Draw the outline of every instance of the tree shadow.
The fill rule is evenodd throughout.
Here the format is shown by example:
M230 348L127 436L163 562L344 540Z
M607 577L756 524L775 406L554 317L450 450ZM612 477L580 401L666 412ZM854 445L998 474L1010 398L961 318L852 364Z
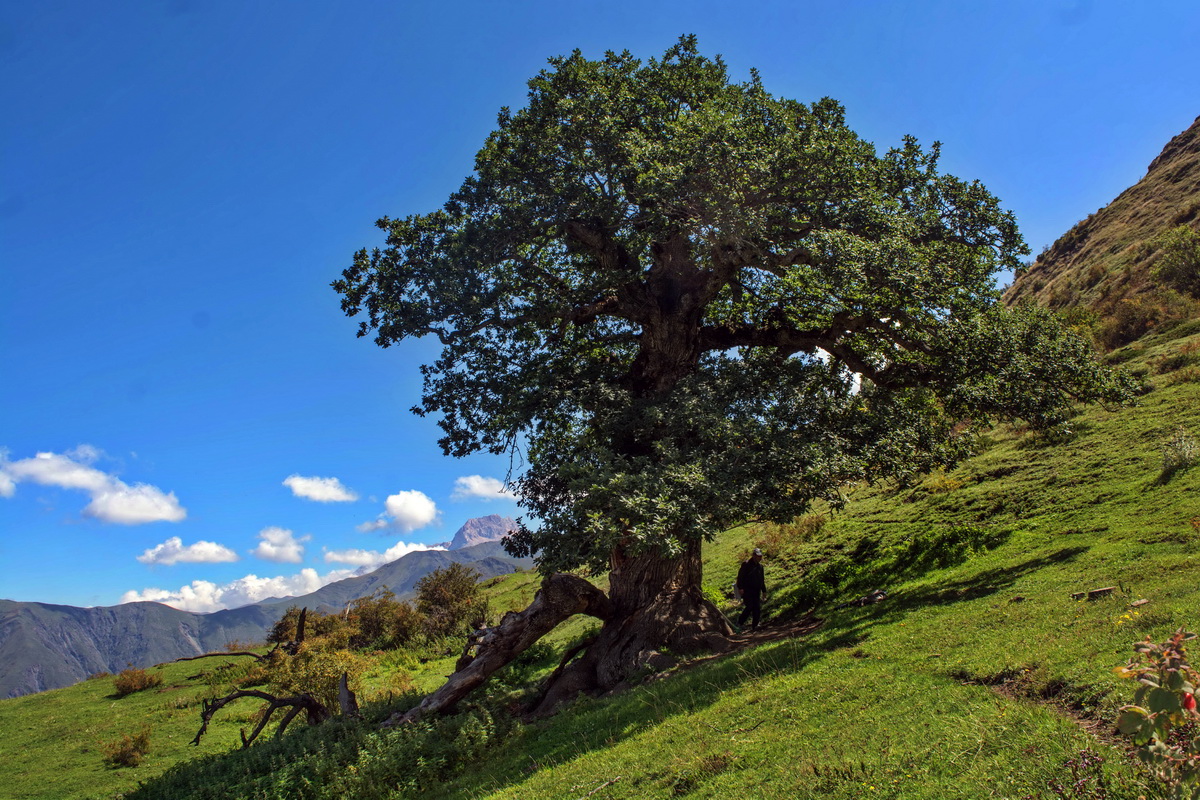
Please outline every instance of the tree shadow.
M1069 547L1007 567L986 570L965 578L940 581L891 595L881 603L834 612L826 621L810 614L767 623L754 633L737 636L733 642L746 648L695 660L686 667L663 675L648 674L642 684L603 698L583 698L559 710L555 716L526 727L523 746L490 757L478 772L459 776L452 781L454 795L476 796L520 785L542 767L569 762L641 734L675 716L696 712L718 701L725 693L782 671L799 671L834 651L858 646L869 638L873 627L893 623L916 609L974 600L1004 591L1024 575L1078 558L1088 547ZM753 710L747 709L747 720L734 720L731 725L753 724Z
M571 762L709 708L730 692L783 673L799 673L838 650L859 648L877 626L895 623L917 609L971 601L1004 591L1024 575L1077 558L1087 547L1067 547L1008 567L988 569L966 577L937 580L895 593L879 604L830 610L826 619L800 614L769 621L755 633L739 635L731 641L742 649L699 657L680 667L660 673L647 671L625 690L600 697L583 697L561 708L555 716L518 727L515 735L498 740L480 759L467 764L464 770L427 789L429 797L480 796L522 785L541 769ZM337 749L337 755L323 757L346 766L359 759L355 742L365 739L359 722L353 735L337 726L308 729L272 742L262 742L245 751L205 757L174 767L175 777L196 784L228 772L272 770L280 758L307 760L313 747ZM753 703L722 716L719 734L751 729L761 722ZM457 744L430 729L430 739L419 737L408 741L432 757ZM157 797L153 778L136 796ZM664 780L670 767L664 763ZM707 723L688 720L687 725Z

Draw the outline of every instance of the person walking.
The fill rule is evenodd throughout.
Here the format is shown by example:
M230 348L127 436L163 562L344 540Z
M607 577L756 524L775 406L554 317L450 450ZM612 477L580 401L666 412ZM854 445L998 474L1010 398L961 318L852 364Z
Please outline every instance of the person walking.
M763 554L761 549L755 548L750 558L743 562L738 572L735 586L738 594L743 601L744 607L738 621L739 627L744 625L748 617L752 619L751 630L756 630L760 620L762 605L762 599L766 596L765 573L762 563Z

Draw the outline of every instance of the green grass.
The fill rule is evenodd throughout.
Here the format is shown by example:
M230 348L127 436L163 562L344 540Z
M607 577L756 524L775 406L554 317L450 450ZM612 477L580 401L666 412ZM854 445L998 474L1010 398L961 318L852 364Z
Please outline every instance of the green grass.
M1162 476L1162 446L1181 425L1200 439L1200 383L1156 376L1140 407L1121 411L1087 410L1055 441L1007 428L995 432L990 448L954 471L903 487L861 487L818 533L775 531L767 561L769 621L795 620L816 597L823 626L811 634L684 665L611 697L583 699L546 721L516 726L507 710L525 682L549 671L561 649L595 623L579 618L553 632L539 657L501 677L491 696L455 717L385 734L368 725L297 726L281 742L265 741L244 752L231 752L254 704L222 716L198 749L187 746L196 729L201 682L184 680L200 669L195 662L166 666L164 687L113 700L110 679L0 703L0 797L113 798L148 780L132 797L559 798L908 798L1049 797L1048 780L1066 777L1064 762L1086 748L1101 755L1112 798L1136 797L1148 791L1111 725L1115 710L1132 695L1132 686L1112 673L1144 635L1161 639L1179 626L1200 627L1200 465ZM394 691L396 670L408 672L417 690L430 691L452 670L455 652L428 659L397 653L382 655L364 679L372 721L414 698ZM724 534L706 548L706 585L721 590L731 585L738 562L765 534L751 526ZM101 766L98 743L135 730L145 721L152 725L151 754L138 768L114 770ZM493 612L525 607L537 587L536 576L518 573L488 586ZM1181 341L1144 341L1134 363L1151 363ZM885 588L891 596L876 606L835 608L872 588ZM1071 592L1115 585L1112 595L1091 602L1071 600ZM917 559L914 540L937 557Z

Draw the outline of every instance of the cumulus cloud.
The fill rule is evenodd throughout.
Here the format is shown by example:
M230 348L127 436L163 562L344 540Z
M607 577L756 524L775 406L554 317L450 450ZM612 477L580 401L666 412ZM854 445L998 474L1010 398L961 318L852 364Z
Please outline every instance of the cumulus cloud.
M358 494L343 485L337 477L306 477L294 474L284 480L282 484L292 489L293 495L318 502L352 502L358 499Z
M302 543L312 539L309 535L296 538L291 530L277 527L267 527L259 532L260 544L250 553L256 557L271 561L283 563L301 563L305 549Z
M174 493L165 493L157 487L147 484L128 485L116 477L92 466L102 453L90 445L81 445L65 453L39 452L32 458L0 463L0 496L11 497L15 492L16 483L25 482L87 492L92 500L83 510L83 514L103 521L129 525L160 521L178 522L186 518L186 509L180 505Z
M274 597L288 597L307 594L336 581L352 576L353 571L346 569L337 570L321 575L311 568L305 568L295 575L261 578L252 574L225 584L217 584L209 581L197 580L174 591L155 588L147 588L139 591L126 591L119 602L124 603L144 601L157 602L187 611L204 613L239 607Z
M457 478L455 482L455 487L451 496L455 500L478 499L490 500L497 499L515 499L514 495L509 491L503 482L495 478L476 475L470 475Z
M366 569L360 569L359 573L369 571L398 559L412 552L428 550L446 550L443 546L432 547L427 545L398 541L395 545L382 552L362 549L352 549L332 551L326 550L323 559L328 563L343 563Z
M234 551L217 543L202 540L185 547L180 537L171 537L164 542L152 548L146 550L137 559L141 563L171 565L182 562L189 563L217 563L238 561L238 556Z
M410 532L431 524L438 516L438 510L434 501L420 491L404 491L388 496L385 502L385 511L375 520L360 524L357 529L363 532L370 532L390 528L397 528L405 532Z

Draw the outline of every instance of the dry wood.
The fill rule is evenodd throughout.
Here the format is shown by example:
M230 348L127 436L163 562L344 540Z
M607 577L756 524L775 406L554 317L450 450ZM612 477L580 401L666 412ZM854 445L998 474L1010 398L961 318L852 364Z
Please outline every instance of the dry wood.
M1070 597L1074 600L1078 600L1085 597L1090 600L1096 599L1110 594L1118 588L1115 585L1091 590L1072 593Z
M276 732L276 737L281 736L288 725L301 710L307 711L307 724L315 725L329 718L330 714L328 710L320 701L308 694L304 694L291 697L278 697L259 690L237 690L224 697L213 700L204 700L202 706L202 724L191 744L199 745L201 737L206 733L208 724L217 711L232 701L245 697L251 697L267 701L269 705L253 732L247 737L243 728L241 735L243 748L247 747L254 741L269 722L271 717L276 710L286 707L290 709L281 722Z

